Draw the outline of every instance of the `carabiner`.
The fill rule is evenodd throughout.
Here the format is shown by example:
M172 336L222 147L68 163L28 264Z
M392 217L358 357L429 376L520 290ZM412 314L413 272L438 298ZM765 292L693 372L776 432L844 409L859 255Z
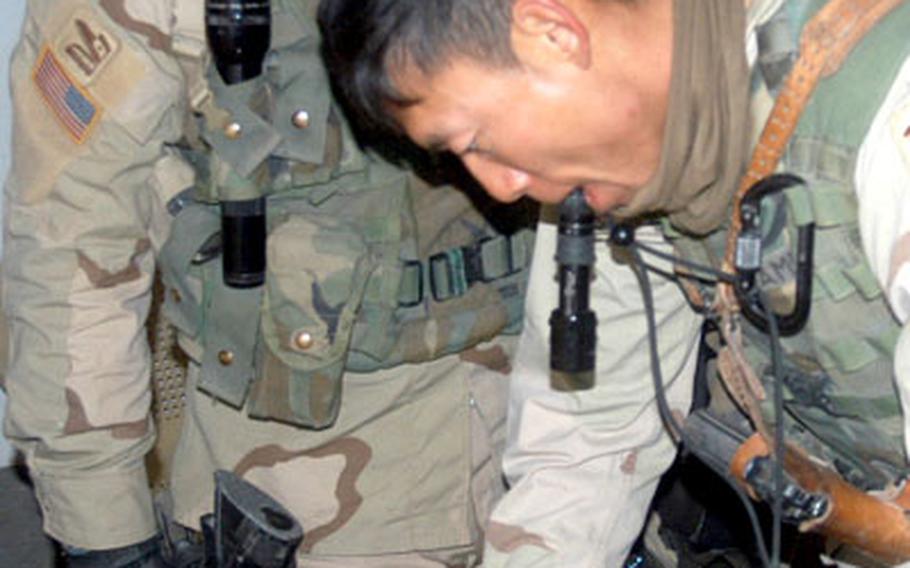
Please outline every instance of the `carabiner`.
M783 173L771 175L759 181L748 190L741 203L740 214L742 229L737 239L735 266L737 270L736 294L744 317L763 332L767 334L769 329L768 318L759 300L756 278L761 268L762 247L761 224L761 201L768 196L795 185L804 185L805 181L796 175ZM796 302L792 311L784 315L772 314L777 318L780 335L787 337L799 333L808 321L811 305L815 222L809 222L798 226L798 235L796 265Z

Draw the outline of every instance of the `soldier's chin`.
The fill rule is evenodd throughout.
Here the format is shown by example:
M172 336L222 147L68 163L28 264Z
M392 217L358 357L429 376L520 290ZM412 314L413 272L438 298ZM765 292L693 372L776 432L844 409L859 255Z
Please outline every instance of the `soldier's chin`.
M624 205L630 202L633 193L633 189L625 186L613 185L589 185L584 187L584 192L587 203L597 214L602 215L610 212L617 207Z

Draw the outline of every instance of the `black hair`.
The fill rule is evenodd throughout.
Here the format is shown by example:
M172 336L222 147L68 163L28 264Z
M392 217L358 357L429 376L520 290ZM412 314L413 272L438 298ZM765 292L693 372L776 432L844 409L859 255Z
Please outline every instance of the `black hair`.
M317 14L323 40L322 50L336 93L357 120L369 126L400 133L400 128L389 115L389 105L405 105L413 103L396 87L392 74L403 69L416 69L430 77L455 56L463 56L488 65L505 67L517 64L510 42L512 0L322 0Z

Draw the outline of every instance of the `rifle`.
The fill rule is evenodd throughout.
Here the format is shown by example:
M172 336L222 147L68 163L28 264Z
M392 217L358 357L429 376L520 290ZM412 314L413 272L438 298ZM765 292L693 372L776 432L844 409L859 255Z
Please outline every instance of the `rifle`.
M784 519L799 525L799 530L817 532L854 547L879 560L891 564L910 561L910 520L908 516L910 505L910 490L905 482L893 496L879 496L864 492L847 482L833 469L812 459L806 452L793 444L787 444L785 452ZM763 437L758 433L747 436L702 409L692 414L685 423L684 432L689 441L688 448L706 464L723 476L732 476L753 499L770 500L774 490L772 476L774 464L771 450Z
M162 552L165 559L165 565L174 568L293 568L295 564L295 553L303 538L303 530L298 521L278 502L248 482L233 473L221 470L214 473L216 482L214 512L201 517L201 533L193 533L183 538L172 540L169 531L164 531L165 539Z
M295 564L295 552L303 538L303 531L298 521L281 505L271 497L233 473L221 470L215 473L215 513L204 516L202 520L205 553L204 568L292 568Z

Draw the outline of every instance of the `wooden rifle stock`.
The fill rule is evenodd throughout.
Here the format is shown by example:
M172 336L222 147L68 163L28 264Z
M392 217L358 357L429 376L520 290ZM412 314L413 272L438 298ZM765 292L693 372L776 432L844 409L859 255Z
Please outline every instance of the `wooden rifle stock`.
M853 546L882 561L893 564L910 561L910 521L906 507L910 502L910 496L905 484L898 496L890 501L864 492L846 482L833 470L814 461L803 450L789 445L785 451L784 470L806 491L827 496L830 504L824 515L819 518L804 522L800 526L800 530L819 532L846 544ZM750 468L756 459L770 457L771 450L762 435L755 433L739 447L730 463L730 470L736 479L749 488L747 477Z

